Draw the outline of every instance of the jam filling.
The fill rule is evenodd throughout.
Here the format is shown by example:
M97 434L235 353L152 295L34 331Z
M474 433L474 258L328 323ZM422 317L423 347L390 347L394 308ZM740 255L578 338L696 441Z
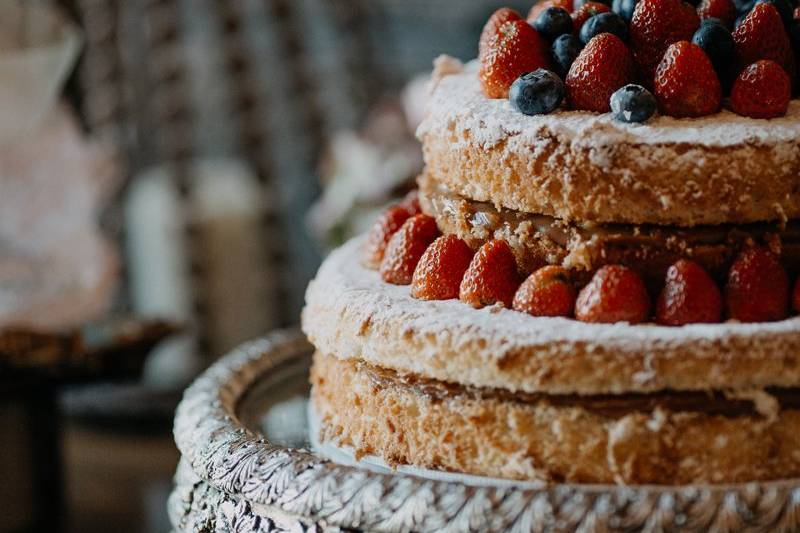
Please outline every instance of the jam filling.
M404 374L358 361L356 368L367 375L377 387L384 389L399 387L420 395L434 402L440 402L452 398L465 398L473 400L492 400L525 404L546 404L556 407L578 407L599 415L615 418L634 412L651 412L658 408L674 412L691 412L730 417L745 416L760 416L753 401L720 391L680 391L668 390L651 393L633 393L590 395L513 392L505 389L470 386L444 382L412 374ZM769 388L764 391L776 400L781 409L800 409L800 388Z
M577 271L591 272L606 264L622 264L636 269L649 284L662 282L666 269L679 258L689 258L701 265L715 278L722 279L739 251L746 245L765 244L779 253L784 267L791 272L800 270L800 220L792 220L785 223L763 223L740 225L701 226L690 228L649 225L570 223L546 215L532 214L496 207L489 203L474 201L459 195L423 177L421 181L420 198L423 210L435 218L443 232L455 234L476 248L491 238L503 238L513 247L523 273L529 273L546 264L558 264Z

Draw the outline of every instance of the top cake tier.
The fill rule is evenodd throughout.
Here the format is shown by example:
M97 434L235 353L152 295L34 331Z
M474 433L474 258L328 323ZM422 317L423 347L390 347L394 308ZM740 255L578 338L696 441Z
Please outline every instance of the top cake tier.
M472 199L523 212L550 215L566 221L585 222L677 225L681 226L787 220L800 217L800 100L792 100L785 116L768 120L748 118L726 111L695 119L655 118L644 124L629 124L613 120L612 115L580 111L560 111L547 115L526 116L512 109L507 99L488 99L481 91L475 61L465 65L447 56L436 60L429 113L417 133L423 145L428 177L456 193Z

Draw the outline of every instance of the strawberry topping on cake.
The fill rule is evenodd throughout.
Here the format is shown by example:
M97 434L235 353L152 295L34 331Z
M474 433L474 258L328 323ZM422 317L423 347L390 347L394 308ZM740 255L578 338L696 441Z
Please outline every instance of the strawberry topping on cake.
M479 50L481 87L487 98L508 98L517 109L538 109L537 113L555 113L561 108L607 113L612 110L610 97L625 84L634 83L655 91L661 114L680 118L707 116L718 112L722 105L742 115L755 118L772 118L786 114L785 80L761 65L758 61L771 60L784 70L792 87L796 84L796 55L800 47L800 21L788 7L788 2L758 2L738 7L732 0L703 0L696 6L682 0L617 0L612 8L601 2L540 2L532 8L526 24L516 12L508 8L500 8L490 17L480 37ZM508 92L515 80L524 84L525 76L538 69L553 70L553 76L561 77L567 88L564 106L519 105L525 91ZM764 98L745 93L756 77L774 79L778 85ZM634 109L628 113L614 113L615 118L638 116L644 122L653 115ZM738 82L737 98L723 101L734 85ZM540 94L540 98L553 100L552 94ZM630 104L648 106L649 102ZM769 82L758 80L765 87Z

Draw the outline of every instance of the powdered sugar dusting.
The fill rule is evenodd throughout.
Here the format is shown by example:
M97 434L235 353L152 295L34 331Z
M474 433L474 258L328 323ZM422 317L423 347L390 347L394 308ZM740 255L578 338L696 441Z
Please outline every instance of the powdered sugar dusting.
M800 317L778 322L762 323L740 323L732 321L720 324L699 324L680 327L670 327L646 324L633 326L626 323L612 324L592 324L564 318L532 317L523 313L494 307L475 309L457 300L435 301L421 301L410 297L410 287L384 283L376 271L366 269L359 264L362 238L356 238L332 254L321 270L316 283L323 282L328 290L323 291L328 298L342 299L341 289L360 294L358 299L350 301L351 305L365 305L372 314L372 320L392 320L396 317L403 317L402 325L418 332L462 331L487 337L500 334L503 338L513 339L522 344L555 342L568 339L574 342L612 343L622 349L628 347L639 349L646 343L706 341L734 336L767 335L788 332L800 333Z
M477 61L471 61L458 72L453 61L439 58L433 77L437 81L428 109L428 114L416 133L421 140L428 132L443 131L455 132L455 137L489 148L513 139L514 145L528 147L535 145L537 139L547 135L555 136L576 146L599 148L625 142L644 145L681 144L709 147L721 147L741 145L773 145L783 143L797 143L800 138L800 100L791 100L786 116L768 120L746 118L727 110L709 116L693 119L681 119L659 116L643 124L627 124L614 120L610 113L599 114L581 111L560 111L549 115L527 116L513 110L506 99L488 99L480 91L477 74Z

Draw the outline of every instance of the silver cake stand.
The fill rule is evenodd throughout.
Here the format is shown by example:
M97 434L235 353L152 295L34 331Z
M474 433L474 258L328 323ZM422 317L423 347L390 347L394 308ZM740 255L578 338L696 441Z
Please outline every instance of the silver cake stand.
M733 485L679 486L599 486L558 484L541 488L521 488L504 484L479 486L461 481L440 480L402 473L387 474L332 462L308 451L306 410L307 376L312 348L298 332L282 331L242 346L207 370L186 392L177 412L174 431L181 458L175 477L175 487L169 499L169 514L174 531L199 532L347 531L709 531L800 532L800 479Z

